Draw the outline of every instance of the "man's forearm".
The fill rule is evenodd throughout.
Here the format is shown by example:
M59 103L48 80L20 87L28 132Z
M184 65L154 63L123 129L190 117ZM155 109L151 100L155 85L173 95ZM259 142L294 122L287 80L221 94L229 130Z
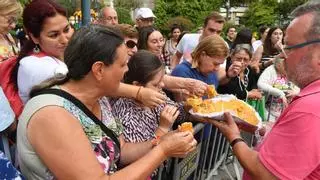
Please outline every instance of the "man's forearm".
M239 142L233 146L233 151L243 168L250 174L252 179L261 180L276 180L277 178L268 170L265 167L260 161L258 156L258 152L252 149L244 142Z

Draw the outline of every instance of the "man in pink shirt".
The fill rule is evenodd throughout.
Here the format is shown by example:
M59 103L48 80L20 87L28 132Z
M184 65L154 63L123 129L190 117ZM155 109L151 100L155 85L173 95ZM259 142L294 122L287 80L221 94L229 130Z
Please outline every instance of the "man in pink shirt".
M256 150L251 149L243 140L240 135L239 129L229 114L225 114L225 122L209 121L220 129L229 141L234 153L238 159L245 171L243 179L257 179L262 180L283 179L287 180L316 179L320 179L320 111L318 107L320 100L320 2L317 0L313 0L295 9L292 14L294 18L288 27L286 32L285 41L286 46L282 49L282 55L285 59L285 66L289 80L295 83L301 90L300 94L296 96L287 108L283 112L274 126Z

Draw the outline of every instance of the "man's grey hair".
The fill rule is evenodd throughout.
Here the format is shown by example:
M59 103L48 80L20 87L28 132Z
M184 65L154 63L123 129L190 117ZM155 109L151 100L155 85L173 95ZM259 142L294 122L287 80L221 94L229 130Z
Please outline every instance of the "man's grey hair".
M101 8L98 14L98 19L105 19L106 18L104 13L105 9L110 8L110 9L114 9L115 10L113 7L109 6L104 6L106 7Z
M318 0L311 0L306 3L302 5L297 7L291 14L294 18L297 17L301 16L308 13L312 13L313 15L313 21L311 26L309 30L306 35L306 39L309 40L311 40L315 38L319 38L320 36L320 1Z
M108 7L104 7L102 8L101 8L98 14L98 19L101 20L99 19L104 19L105 18L104 15L104 10Z

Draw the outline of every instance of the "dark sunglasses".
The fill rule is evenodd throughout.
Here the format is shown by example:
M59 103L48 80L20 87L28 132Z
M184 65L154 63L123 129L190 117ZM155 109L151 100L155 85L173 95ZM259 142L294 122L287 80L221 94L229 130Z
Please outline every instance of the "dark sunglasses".
M125 43L128 48L133 48L138 45L136 44L138 43L133 42L135 41L129 40Z

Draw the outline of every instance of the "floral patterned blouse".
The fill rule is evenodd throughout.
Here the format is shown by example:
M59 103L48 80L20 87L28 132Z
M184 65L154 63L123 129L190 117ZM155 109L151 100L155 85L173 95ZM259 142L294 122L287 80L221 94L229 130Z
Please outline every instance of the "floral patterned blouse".
M117 165L120 159L120 149L112 139L106 135L102 129L87 115L74 104L68 100L56 95L48 94L44 94L35 97L29 100L20 118L18 127L17 142L19 153L19 160L22 173L29 179L50 179L54 179L54 177L40 159L40 158L34 150L27 137L27 124L34 113L41 108L46 106L53 105L59 106L64 108L80 122L87 137L91 143L92 148L102 168L106 174L111 174L116 172L118 168ZM116 121L111 112L111 108L107 98L105 97L99 100L102 113L102 122L110 129L114 132L117 137L121 134L122 131L121 124Z

